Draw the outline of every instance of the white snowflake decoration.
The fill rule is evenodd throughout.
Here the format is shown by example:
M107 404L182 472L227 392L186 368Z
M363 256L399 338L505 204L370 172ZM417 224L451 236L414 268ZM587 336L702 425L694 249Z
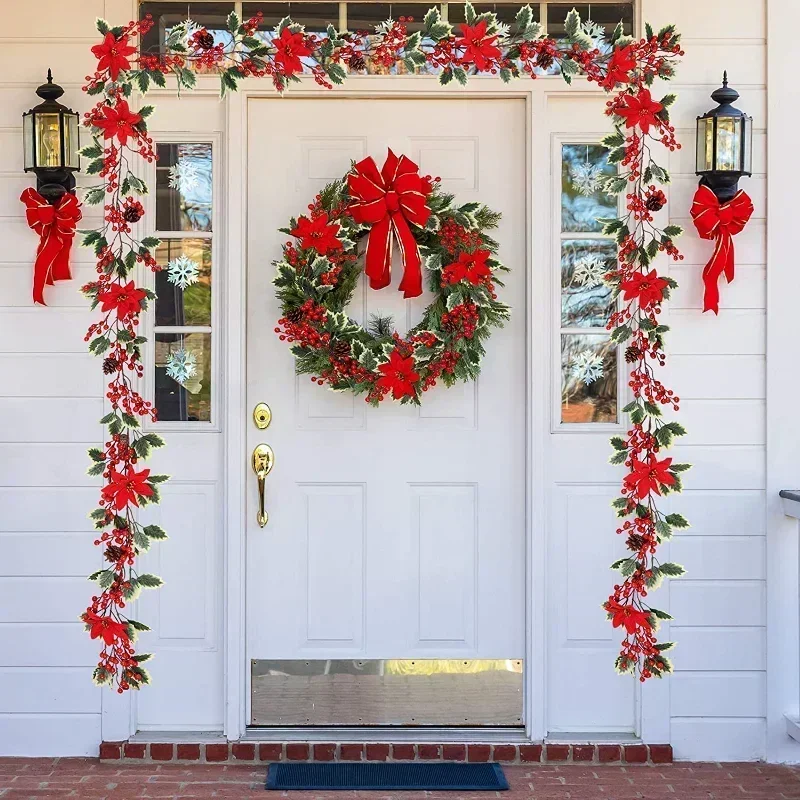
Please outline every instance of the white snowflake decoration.
M197 374L197 366L195 354L190 351L184 349L180 349L170 353L167 360L166 367L166 371L167 375L178 383L183 386L186 382Z
M174 189L178 190L181 194L185 195L193 191L199 185L200 177L200 171L197 165L188 159L183 158L179 158L178 162L169 169L169 186Z
M604 276L608 271L605 259L597 255L587 255L577 260L574 267L572 278L573 283L585 288L592 288L604 284Z
M578 354L573 358L571 370L572 376L580 382L587 386L602 377L604 373L602 356L590 349L587 349Z
M605 177L602 167L587 161L571 167L570 172L571 185L581 194L588 197L594 195L602 186Z
M604 39L606 35L605 28L600 24L589 19L583 22L582 25L583 32L596 42Z
M199 277L199 265L197 262L185 255L182 255L168 262L167 269L167 280L178 287L183 290L196 283Z

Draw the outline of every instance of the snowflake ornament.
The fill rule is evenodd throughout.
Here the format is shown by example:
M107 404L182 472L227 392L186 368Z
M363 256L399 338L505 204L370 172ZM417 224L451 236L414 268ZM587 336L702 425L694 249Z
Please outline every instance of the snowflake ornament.
M200 172L196 164L185 158L179 158L178 162L169 169L169 186L174 189L178 190L181 194L185 195L196 189L199 184L200 176Z
M592 288L604 284L604 276L608 271L605 259L597 255L588 255L578 259L575 263L571 282L585 288Z
M604 26L589 19L582 23L582 31L596 43L597 43L606 38L606 32Z
M597 191L601 189L605 176L601 166L587 162L583 162L570 168L570 178L572 186L576 190L582 195L588 197L594 195Z
M178 287L183 290L196 283L199 277L199 265L197 262L185 255L182 255L168 262L167 269L167 280Z
M602 356L592 350L588 349L578 354L573 358L571 370L572 376L580 382L587 386L602 377L604 373Z
M184 349L180 349L170 353L167 360L166 367L166 371L167 375L178 383L183 386L186 382L197 374L197 365L195 355L190 351Z

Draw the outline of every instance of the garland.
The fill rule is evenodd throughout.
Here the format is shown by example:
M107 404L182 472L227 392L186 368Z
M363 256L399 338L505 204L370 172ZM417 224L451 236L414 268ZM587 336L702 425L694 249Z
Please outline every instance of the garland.
M652 215L667 203L657 184L669 182L668 172L653 161L650 144L678 148L667 110L676 96L654 100L649 89L657 78L670 79L681 51L674 25L655 33L648 25L641 41L624 36L620 25L601 50L601 30L572 11L566 18L564 41L546 37L528 5L520 9L512 26L500 24L493 13L479 14L467 3L464 23L456 33L434 7L425 14L422 31L408 35L404 19L378 24L375 34L340 32L330 25L324 38L308 33L287 16L268 39L259 36L260 15L243 22L233 12L228 19L231 42L219 45L211 33L186 21L168 31L164 52L137 56L133 40L153 27L151 18L112 28L101 19L96 25L104 41L92 48L98 67L83 89L100 100L84 119L94 142L81 152L102 183L85 194L87 204L104 204L104 226L84 235L83 244L95 248L98 277L82 289L102 316L87 332L90 351L102 357L111 410L102 420L109 432L103 448L90 449L91 473L104 477L99 506L92 514L108 566L92 575L100 590L81 617L91 635L103 644L94 679L123 691L149 682L142 664L150 656L134 652L135 633L148 628L127 616L126 608L142 588L158 587L161 579L136 571L136 557L166 533L156 526L141 526L136 517L137 508L158 501L158 484L167 479L139 467L152 448L164 445L157 435L140 431L140 418L155 419L155 410L135 391L134 380L142 377L142 338L137 331L141 314L155 295L131 279L137 265L160 270L153 254L157 238L135 239L131 228L145 213L135 195L147 192L146 183L131 170L130 155L152 162L156 156L146 127L153 106L132 110L127 102L135 89L144 94L151 85L165 87L167 74L175 75L178 90L195 86L194 67L219 73L223 95L245 77L269 77L279 92L308 71L319 85L329 88L370 64L390 68L401 60L412 73L423 66L439 73L440 84L466 84L471 74L492 74L506 81L522 76L534 77L556 65L567 84L579 73L611 94L606 111L616 129L604 142L620 171L605 187L609 193L627 193L624 217L605 221L605 233L614 235L619 245L619 265L605 277L622 299L608 326L614 341L625 344L633 401L623 409L632 422L626 437L614 437L612 462L626 465L621 495L615 502L631 556L614 564L624 578L603 605L614 626L626 630L617 668L638 673L641 680L670 671L664 653L672 644L656 642L657 621L670 617L648 605L645 598L663 577L681 574L682 568L656 560L657 545L687 522L678 514L663 515L657 504L660 495L680 490L679 473L688 467L659 454L684 428L661 417L661 406L678 409L678 398L654 377L653 364L664 364L663 336L668 328L657 321L662 304L676 284L651 267L658 253L680 259L674 240L682 231L676 226L658 229Z

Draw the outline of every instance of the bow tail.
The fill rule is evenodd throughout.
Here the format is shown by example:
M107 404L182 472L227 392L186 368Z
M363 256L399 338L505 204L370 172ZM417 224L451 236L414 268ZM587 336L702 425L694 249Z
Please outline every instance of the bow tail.
M422 295L422 263L418 247L407 221L402 213L392 214L392 223L400 245L404 270L402 279L398 289L404 292L404 298L412 298Z
M705 287L704 298L704 312L710 310L718 315L720 294L719 289L719 279L724 273L729 283L733 280L734 266L734 252L732 236L727 230L719 229L715 249L711 259L704 269L702 275Z
M365 258L365 273L369 279L371 288L378 290L387 286L391 283L391 276L390 271L392 250L391 245L392 233L390 217L386 216L374 224L369 234Z
M66 250L68 259L68 249L60 239L51 230L41 242L37 251L37 255L34 267L33 292L33 301L46 306L44 299L44 285L54 285L54 264L62 253Z

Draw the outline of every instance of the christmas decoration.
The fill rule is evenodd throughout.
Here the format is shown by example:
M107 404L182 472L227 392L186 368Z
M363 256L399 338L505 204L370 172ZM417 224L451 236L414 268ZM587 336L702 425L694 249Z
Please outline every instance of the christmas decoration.
M133 57L131 41L153 27L151 17L113 28L101 19L97 24L104 43L94 52L99 64L84 89L99 100L85 118L94 141L81 152L103 183L86 191L85 202L105 205L104 226L84 236L83 244L93 247L98 259L98 278L83 288L95 307L102 302L102 318L90 328L86 337L110 378L107 396L112 410L103 420L110 432L103 449L93 448L91 473L104 476L100 505L93 515L109 566L91 575L101 588L82 617L90 635L104 644L94 679L123 691L150 680L141 664L150 656L134 653L135 633L147 627L125 615L127 605L141 589L158 586L161 579L135 571L138 554L166 534L156 526L141 527L134 512L138 506L158 501L158 484L167 478L137 467L152 448L164 444L156 434L141 432L139 418L155 418L154 408L133 390L132 378L142 376L142 343L136 324L154 294L131 285L129 276L137 263L156 271L155 237L133 240L124 210L128 196L147 191L143 180L131 171L132 154L153 162L155 155L146 125L153 106L131 109L127 99L135 89L144 95L152 84L164 89L167 74L174 75L178 89L191 89L196 81L195 68L219 73L223 95L246 77L267 77L281 93L304 72L327 89L344 82L350 69L370 68L387 71L400 61L410 73L424 66L438 73L440 84L465 84L474 73L496 74L503 82L523 76L533 78L556 65L567 84L578 74L611 94L605 110L616 130L603 141L620 170L601 187L608 193L626 195L625 215L604 221L604 234L616 237L620 259L605 281L623 296L608 325L613 342L624 344L632 402L623 409L632 423L626 437L614 437L612 462L626 466L621 495L614 503L630 555L614 564L623 576L604 606L611 623L625 632L617 669L634 672L643 680L671 670L664 652L672 645L656 641L657 622L670 616L648 605L646 598L663 577L682 574L682 568L656 559L658 544L687 522L677 513L665 515L656 502L662 494L681 490L680 473L689 466L661 457L661 450L686 431L677 423L663 420L661 407L678 408L678 398L654 377L654 365L664 363L663 337L669 329L657 319L675 281L652 275L657 254L680 259L674 240L682 231L676 226L656 228L648 201L669 176L653 159L654 144L677 149L668 111L676 96L653 99L650 89L657 79L670 79L681 51L679 35L670 24L656 33L647 25L640 41L624 36L620 24L600 48L574 9L567 15L563 38L548 38L528 5L520 8L511 27L499 23L494 12L478 13L466 3L465 20L456 34L435 6L425 14L419 31L409 34L404 19L382 23L374 32L340 32L330 24L324 37L309 33L287 16L269 39L257 36L261 15L242 21L235 12L228 16L229 42L214 44L214 36L185 22L174 25L166 35L163 52ZM485 234L493 215L478 208L453 208L436 186L426 198L431 217L452 213L454 220L437 231L420 227L419 250L442 250L453 255L437 264L436 252L424 256L429 277L439 274L449 306L404 339L382 333L381 360L360 329L350 331L344 308L357 273L352 244L333 245L309 263L298 222L299 249L292 243L285 247L284 335L308 350L308 370L320 375L317 380L350 388L368 384L372 403L389 394L401 401L414 402L430 380L454 381L459 370L474 371L479 361L465 354L489 329L488 309L500 323L505 308L487 292L500 267L490 263L497 246ZM340 238L336 225L349 231L362 224L330 202L337 193L344 199L348 187L339 182L335 191L321 194L308 217L322 242ZM404 242L387 183L382 195L393 236ZM294 280L312 296L289 294ZM479 290L492 301L480 306L473 298ZM432 331L447 331L450 350ZM364 364L358 359L368 349L375 359ZM426 213L418 203L408 205L416 216ZM363 214L369 214L369 195L362 196ZM305 259L306 275L295 269ZM407 290L414 292L412 269Z
M197 262L185 255L182 255L168 262L167 269L167 280L178 287L183 290L196 283L199 277L199 265Z
M29 187L22 192L20 199L26 208L26 219L29 226L40 238L34 267L33 294L34 302L44 305L44 285L53 285L56 280L70 280L69 256L77 225L82 217L79 201L73 193L65 193L56 205L52 205L34 189Z
M180 349L170 353L167 360L166 367L166 374L182 386L197 373L196 358L192 352L184 349Z
M599 191L604 183L605 177L604 171L601 165L588 162L578 164L570 170L570 179L573 187L582 195L590 197Z
M572 276L572 283L587 288L593 288L603 284L605 275L608 271L607 260L599 255L590 254L581 258L575 263Z
M601 355L589 349L579 353L573 360L571 366L571 375L586 386L601 378L604 374L603 365L603 359Z
M197 188L200 178L198 166L188 159L182 157L178 162L169 169L168 178L168 182L170 187L177 190L183 195L187 195Z
M733 237L744 229L754 210L752 201L744 190L739 190L731 200L721 204L718 198L708 186L701 184L694 197L691 212L692 219L699 234L703 239L716 240L715 250L702 275L705 287L704 298L704 311L712 310L716 315L719 311L719 278L724 274L728 283L733 282L735 265Z
M497 300L495 289L505 268L496 257L497 245L485 232L497 226L500 216L478 202L455 206L453 196L442 192L437 181L419 174L418 166L404 155L398 157L390 150L380 173L371 156L354 165L345 177L326 186L309 207L309 215L293 219L285 230L299 241L286 243L274 283L284 311L275 332L291 344L298 374L311 374L313 382L366 395L366 401L377 406L387 395L403 403L419 404L423 393L441 381L446 385L473 379L479 374L485 339L508 318L508 308ZM407 298L422 294L422 258L435 299L422 314L422 321L403 337L393 332L390 319L373 319L367 330L348 318L345 312L362 269L358 240L367 237L364 271L374 289L390 283L391 243L397 237L406 268L400 286Z

